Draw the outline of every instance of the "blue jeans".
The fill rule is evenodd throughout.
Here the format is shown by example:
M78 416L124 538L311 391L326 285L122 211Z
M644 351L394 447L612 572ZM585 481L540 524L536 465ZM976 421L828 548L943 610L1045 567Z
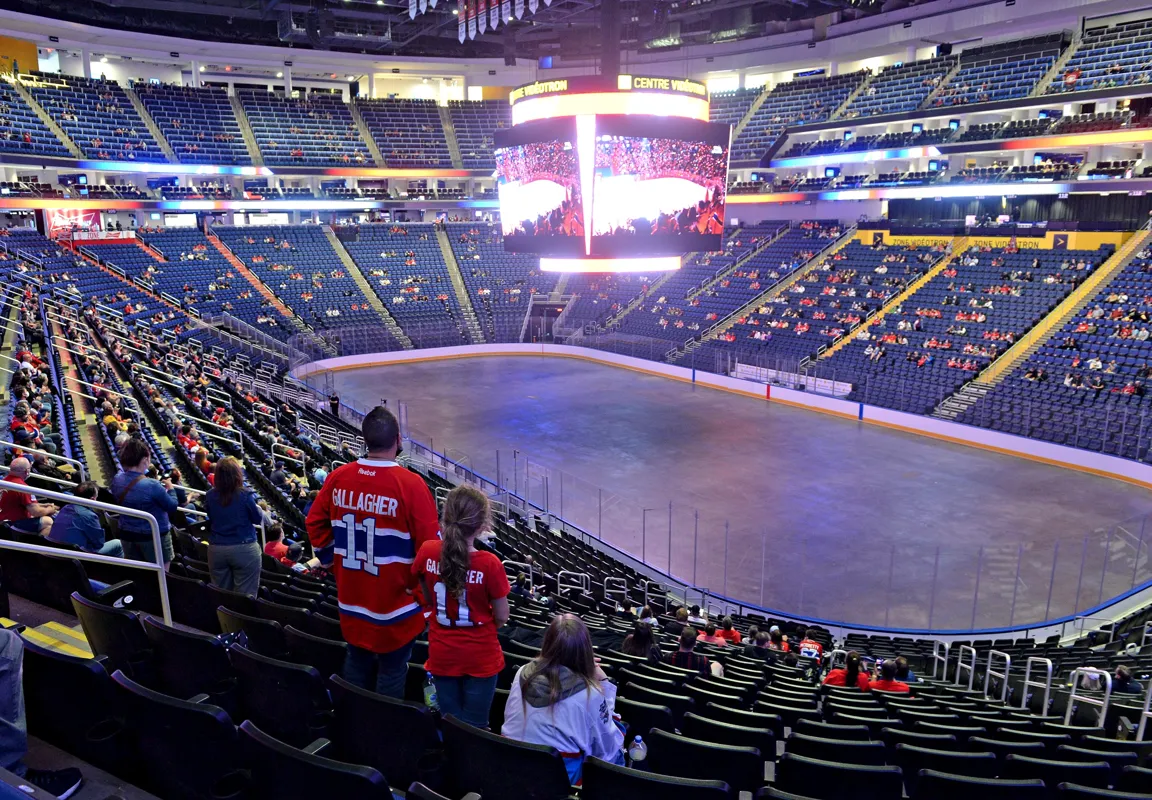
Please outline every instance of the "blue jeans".
M397 650L384 653L377 653L349 644L343 677L351 683L361 688L371 690L370 680L375 669L375 692L403 701L409 660L414 644L410 642Z
M433 675L440 711L445 716L450 715L475 727L485 729L489 728L489 714L497 682L497 675L481 678L468 676L456 677L445 677Z
M23 653L23 642L13 630L0 629L0 767L20 775L24 774L25 768L22 760L28 749L24 702L21 680Z
M105 541L104 545L97 549L88 550L86 551L95 554L117 557L123 557L124 553L124 549L119 539L110 539Z

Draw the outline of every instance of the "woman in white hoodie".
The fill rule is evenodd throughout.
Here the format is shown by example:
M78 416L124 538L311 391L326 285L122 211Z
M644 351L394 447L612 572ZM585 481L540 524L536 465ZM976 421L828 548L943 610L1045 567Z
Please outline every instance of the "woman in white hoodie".
M545 634L540 656L519 669L514 679L506 706L502 735L513 739L555 747L564 758L572 785L580 784L583 758L593 756L612 763L623 764L624 729L616 723L614 708L616 689L596 663L592 642L585 624L576 615L565 614L554 617Z

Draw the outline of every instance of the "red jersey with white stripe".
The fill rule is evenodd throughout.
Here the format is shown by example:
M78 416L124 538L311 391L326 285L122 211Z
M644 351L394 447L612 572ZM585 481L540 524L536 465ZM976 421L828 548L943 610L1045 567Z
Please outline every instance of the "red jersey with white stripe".
M504 658L498 639L491 602L509 595L510 586L505 569L498 557L489 552L474 552L470 554L470 567L465 576L465 591L450 596L440 578L440 559L443 541L428 541L421 546L411 570L426 582L434 596L425 600L433 613L429 619L429 657L424 668L435 676L450 677L469 676L483 678L499 673L504 668Z
M323 565L331 564L337 585L342 632L348 643L376 653L392 652L411 642L424 628L424 618L418 597L413 594L417 584L411 569L417 549L425 542L440 537L436 503L422 477L395 462L363 458L339 467L329 475L307 515L307 531L317 556Z

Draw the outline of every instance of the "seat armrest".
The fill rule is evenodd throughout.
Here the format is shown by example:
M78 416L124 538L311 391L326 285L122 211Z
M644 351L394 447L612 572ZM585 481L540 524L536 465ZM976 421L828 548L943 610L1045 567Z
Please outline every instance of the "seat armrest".
M204 703L209 700L210 696L205 693L201 693L189 698L187 702L198 704Z
M95 598L108 605L112 605L129 595L134 585L134 581L130 580L125 580L109 586L97 593Z
M303 752L311 755L315 755L319 754L331 744L330 740L325 738L318 738L303 749Z

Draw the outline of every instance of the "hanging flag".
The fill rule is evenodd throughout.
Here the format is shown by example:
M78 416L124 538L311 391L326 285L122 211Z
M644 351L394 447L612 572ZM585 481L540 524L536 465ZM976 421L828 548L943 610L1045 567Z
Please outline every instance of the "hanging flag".
M429 0L429 6L434 9L437 7L438 0Z
M483 34L487 31L488 15L488 0L479 0L477 16L477 26L479 34Z
M428 0L419 0L418 6L421 14L427 13L428 7Z
M418 13L417 5L418 5L417 0L409 0L408 9L410 19L415 19Z
M525 8L525 0L514 0L514 15L517 20L523 19Z
M539 7L539 0L528 0L528 4L529 10L531 14L535 14Z
M467 39L467 0L457 0L458 24L458 39L461 44Z
M500 20L500 9L499 11L500 0L490 0L489 4L490 6L490 26L494 31L498 27Z
M505 25L510 24L512 17L511 4L511 0L502 0L501 7L501 13L502 19Z
M467 23L469 39L475 39L477 32L477 24L476 19L478 0L469 0L468 5L468 19Z

